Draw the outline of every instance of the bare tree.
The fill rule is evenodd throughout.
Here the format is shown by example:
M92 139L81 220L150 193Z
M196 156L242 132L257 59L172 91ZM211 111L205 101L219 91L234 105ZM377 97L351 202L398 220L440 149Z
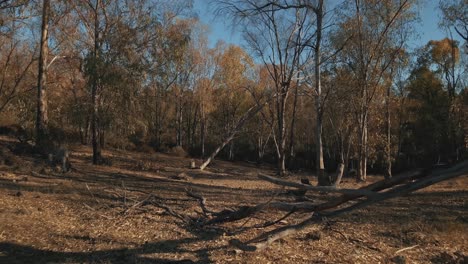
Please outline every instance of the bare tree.
M270 76L274 81L276 129L275 137L278 168L278 174L284 175L286 171L285 165L287 132L286 112L288 105L288 100L293 82L300 68L300 64L305 54L304 50L308 47L303 43L308 43L312 40L314 32L312 26L310 13L309 9L293 6L284 6L276 1L262 1L245 0L241 1L219 1L219 7L218 11L228 13L245 25L243 29L246 42L252 51L262 62L267 69Z
M37 144L41 147L45 147L48 135L47 128L48 123L48 119L47 88L47 68L49 47L48 43L49 33L49 22L50 4L50 0L43 0L42 15L42 20L41 35L40 46L39 63L38 70L37 101L36 124L36 138Z
M358 96L355 107L355 111L358 128L358 180L366 180L367 170L368 144L368 127L370 108L384 75L395 60L406 40L395 39L403 29L407 28L410 23L414 18L412 8L415 2L410 0L398 1L391 0L376 2L364 0L355 0L354 5L351 9L351 17L345 19L342 28L345 30L351 30L355 36L345 50L345 60L349 68L353 71L354 76L354 83L358 89Z

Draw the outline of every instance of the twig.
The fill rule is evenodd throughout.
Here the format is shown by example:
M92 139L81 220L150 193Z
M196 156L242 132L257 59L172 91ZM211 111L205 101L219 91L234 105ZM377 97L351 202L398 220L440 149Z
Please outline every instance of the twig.
M84 202L84 206L93 211L96 211L96 209L90 206L85 203Z
M100 204L99 200L96 199L94 195L91 191L87 183L85 183L85 185L88 191L91 195L94 200L99 204Z
M415 246L411 246L409 247L403 248L399 250L394 253L395 255L400 253L404 251L410 250L415 248L419 246L417 245L413 245Z
M153 195L151 192L146 198L138 202L137 202L130 207L124 211L124 214L126 214L132 210L133 209L134 209L139 206L142 205L153 197Z
M293 208L293 209L282 217L274 221L269 221L263 224L259 225L254 225L254 228L263 228L271 226L276 224L284 220L294 213L296 212L296 208Z

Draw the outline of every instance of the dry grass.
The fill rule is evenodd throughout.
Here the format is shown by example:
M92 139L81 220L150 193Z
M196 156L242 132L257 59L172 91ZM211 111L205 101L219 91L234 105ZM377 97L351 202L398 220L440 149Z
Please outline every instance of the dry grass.
M217 210L266 201L280 189L256 178L257 172L272 173L270 169L257 167L253 165L218 161L205 172L190 169L190 159L160 154L150 154L109 150L103 153L112 160L112 166L92 166L90 148L75 145L72 157L73 171L66 174L52 172L45 174L32 174L31 171L39 172L45 165L35 157L26 155L18 157L21 163L14 166L0 165L0 263L363 263L451 263L466 263L468 252L468 189L468 177L464 176L449 182L441 183L408 196L395 199L345 215L336 221L313 226L294 237L283 239L261 253L239 253L227 244L230 239L237 238L243 240L253 237L263 231L254 229L232 236L220 230L200 230L186 226L162 209L149 204L131 207L152 193L165 199L165 203L178 212L195 216L200 210L196 201L185 196L185 190L190 189L201 193L207 198L209 206ZM270 211L248 221L235 224L248 226L266 219L272 219L280 216ZM315 201L333 199L333 196L311 195ZM359 185L347 178L345 186L355 188ZM0 137L0 146L14 143ZM294 198L279 194L278 199L287 201ZM292 224L300 219L292 218L287 221ZM380 178L376 176L369 180L374 181ZM176 177L182 174L187 177ZM299 176L289 176L293 179Z

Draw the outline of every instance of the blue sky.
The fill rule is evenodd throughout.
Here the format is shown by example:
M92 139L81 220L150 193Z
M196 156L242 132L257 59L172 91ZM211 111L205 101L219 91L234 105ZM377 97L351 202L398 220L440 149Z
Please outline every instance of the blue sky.
M437 7L439 0L422 0L422 3L419 9L421 17L421 22L415 25L419 36L415 36L415 38L409 42L410 47L415 48L426 44L430 40L436 40L444 38L446 34L438 27L438 25L440 18L440 13ZM217 40L221 39L225 42L240 45L242 42L242 38L238 31L230 25L228 20L222 22L222 19L214 17L212 8L209 6L210 0L194 0L195 9L199 15L201 21L205 24L210 25L211 31L209 38L211 47L216 44ZM453 35L457 40L457 36Z

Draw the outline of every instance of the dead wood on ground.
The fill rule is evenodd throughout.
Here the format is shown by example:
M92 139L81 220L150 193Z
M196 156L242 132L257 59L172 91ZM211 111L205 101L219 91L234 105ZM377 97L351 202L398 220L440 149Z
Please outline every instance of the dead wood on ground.
M341 193L342 195L333 200L316 204L309 202L301 202L291 203L271 200L267 202L252 206L242 206L235 210L225 209L217 212L206 208L206 200L202 195L187 191L187 195L198 200L203 213L203 219L196 218L197 225L201 227L213 226L246 219L266 210L286 211L285 215L277 220L269 221L251 226L253 228L265 228L279 223L297 212L310 213L308 217L302 219L299 223L276 228L245 242L235 239L231 240L230 244L244 251L258 251L266 248L279 239L295 234L313 224L320 223L324 218L328 219L337 217L343 214L389 199L402 196L437 183L457 177L468 173L468 160L448 169L434 171L419 169L403 173L389 179L385 179L363 187L359 189L340 189L334 186L328 187L314 186L293 182L264 175L259 175L260 178L277 185L291 187L301 190L330 193ZM159 205L172 215L188 223L190 218L174 212L169 207Z

